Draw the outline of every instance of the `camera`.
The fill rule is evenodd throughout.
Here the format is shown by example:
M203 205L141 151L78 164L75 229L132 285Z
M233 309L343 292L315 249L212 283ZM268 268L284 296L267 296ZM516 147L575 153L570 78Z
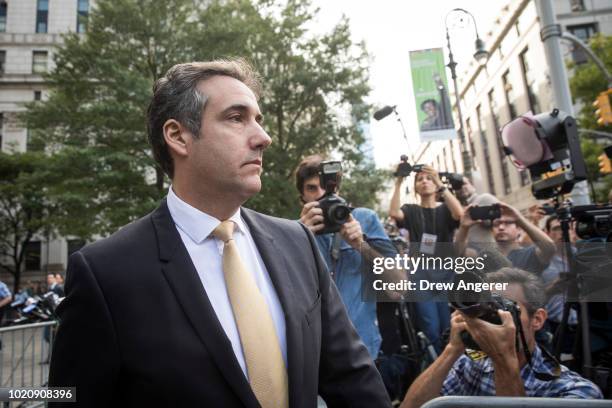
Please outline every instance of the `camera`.
M458 191L462 188L464 183L463 177L464 176L458 173L444 172L438 172L439 176L442 182L450 186L453 191Z
M408 158L405 154L400 157L400 163L397 168L396 172L394 174L395 177L407 177L413 172L418 172L422 171L424 164L418 164L412 165L408 162Z
M493 204L488 206L481 206L471 207L469 210L470 217L474 220L492 220L497 219L501 217L501 208L499 204Z
M317 200L323 213L324 223L324 228L317 232L317 234L325 234L338 232L343 224L347 222L350 215L353 210L343 198L335 194L339 184L342 170L341 162L337 161L325 161L320 163L319 168L319 173L320 185L325 191L324 195Z
M512 314L515 325L518 328L520 324L520 316L521 310L519 305L515 302L495 293L485 290L478 292L466 290L465 291L455 290L449 292L449 301L452 307L470 317L478 318L493 324L501 325L502 322L498 314L498 310L508 311ZM455 288L462 280L465 284L484 283L483 279L478 274L471 272L466 272L455 277ZM461 338L466 348L481 351L480 347L473 339L467 331L461 332ZM516 330L516 343L518 347L518 340L519 330Z
M571 192L575 183L586 179L586 165L580 149L577 124L573 117L554 108L550 113L543 113L536 115L527 114L515 119L503 127L501 137L504 151L518 168L529 171L532 184L532 194L538 199L544 199L551 198Z
M580 238L588 240L599 239L608 242L612 242L612 205L592 205L576 206L571 209L572 218L576 220L576 233Z

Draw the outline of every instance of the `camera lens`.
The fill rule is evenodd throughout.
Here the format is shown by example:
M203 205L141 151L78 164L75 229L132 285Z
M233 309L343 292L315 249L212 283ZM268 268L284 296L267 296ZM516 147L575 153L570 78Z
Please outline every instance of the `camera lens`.
M330 207L328 214L330 219L335 223L339 224L343 224L347 221L351 211L347 205L337 204Z

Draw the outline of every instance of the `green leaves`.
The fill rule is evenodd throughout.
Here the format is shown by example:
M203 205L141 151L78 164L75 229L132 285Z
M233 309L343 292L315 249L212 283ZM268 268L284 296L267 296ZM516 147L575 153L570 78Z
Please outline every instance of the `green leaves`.
M314 153L335 153L345 156L347 168L365 166L360 148L364 139L358 124L367 119L369 108L364 99L369 91L367 83L367 53L362 45L352 43L348 21L343 19L330 33L322 35L311 33L307 28L316 17L316 11L306 1L290 0L285 2L233 0L223 1L171 0L162 2L151 0L99 0L90 14L87 33L83 36L68 34L55 54L56 68L46 76L52 90L48 101L31 103L23 117L34 140L44 146L51 158L46 194L55 203L54 224L59 232L85 238L108 234L152 209L167 190L168 182L152 159L147 141L145 119L153 83L176 63L225 57L244 57L252 62L263 78L264 90L260 103L265 119L264 125L274 142L265 154L262 192L247 203L250 207L274 215L297 219L299 206L292 176L294 169L304 156ZM376 186L362 190L374 193Z

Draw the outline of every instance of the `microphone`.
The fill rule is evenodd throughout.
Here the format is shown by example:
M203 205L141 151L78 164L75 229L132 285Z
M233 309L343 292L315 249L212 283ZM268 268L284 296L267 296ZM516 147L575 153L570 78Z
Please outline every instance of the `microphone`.
M380 109L373 114L374 119L378 121L386 117L393 112L396 106L388 106L388 105Z

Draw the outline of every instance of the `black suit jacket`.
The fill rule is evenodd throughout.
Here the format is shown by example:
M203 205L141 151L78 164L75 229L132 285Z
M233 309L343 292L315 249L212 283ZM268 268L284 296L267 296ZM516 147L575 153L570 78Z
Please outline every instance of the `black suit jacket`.
M110 237L83 248L70 257L65 288L67 296L58 309L60 324L53 348L49 380L50 386L76 386L77 403L65 406L100 407L260 407L234 355L231 344L215 314L189 255L177 231L165 201L156 211L125 227ZM349 320L336 288L320 257L312 234L298 222L269 217L243 208L242 213L273 282L284 312L286 329L290 406L315 408L317 394L321 395L330 407L385 407L390 405L383 383L366 350Z

